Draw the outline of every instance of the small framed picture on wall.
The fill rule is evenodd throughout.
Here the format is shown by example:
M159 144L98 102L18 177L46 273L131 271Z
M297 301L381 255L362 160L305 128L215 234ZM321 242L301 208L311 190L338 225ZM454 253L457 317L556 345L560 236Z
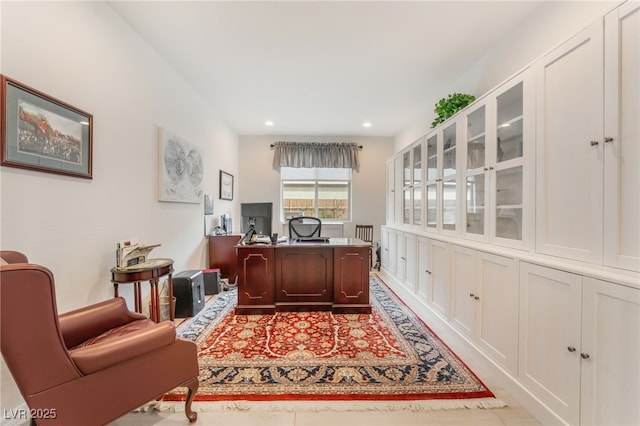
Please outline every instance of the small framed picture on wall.
M220 191L219 198L222 200L233 200L233 193L234 177L230 174L221 170L220 171L219 181L220 183Z
M204 215L213 215L213 196L209 194L205 194L204 197Z

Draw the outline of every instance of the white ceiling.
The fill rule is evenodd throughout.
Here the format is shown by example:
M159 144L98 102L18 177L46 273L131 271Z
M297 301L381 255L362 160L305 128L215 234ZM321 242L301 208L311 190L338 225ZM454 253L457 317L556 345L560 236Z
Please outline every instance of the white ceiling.
M440 87L447 87L496 42L503 38L543 2L515 1L415 1L409 2L387 1L287 1L283 2L209 1L114 1L109 4L127 22L200 94L239 135L273 134L284 135L363 135L394 136L415 118L422 116L430 123L433 118L433 104L426 105L428 100L447 96ZM265 127L265 120L273 120L274 127ZM368 129L361 126L366 120L373 124Z

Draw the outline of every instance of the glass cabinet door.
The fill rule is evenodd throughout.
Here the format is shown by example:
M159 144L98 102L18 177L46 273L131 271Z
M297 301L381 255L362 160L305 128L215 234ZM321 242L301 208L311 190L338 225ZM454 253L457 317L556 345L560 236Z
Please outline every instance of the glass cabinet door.
M411 189L409 188L405 188L407 189L403 189L403 224L409 224L411 221L411 211L412 207L411 196Z
M497 135L496 158L498 163L522 157L523 155L523 84L522 82L497 97Z
M437 139L437 135L434 134L433 136L427 139L426 157L427 159L427 181L435 181L438 177L438 166Z
M479 235L485 235L485 177L484 173L474 175L467 176L466 181L466 232Z
M411 185L412 168L411 167L411 151L406 151L403 155L403 187L407 187Z
M413 186L421 185L422 181L422 144L417 144L419 145L414 146L413 151Z
M420 142L413 148L412 153L413 169L412 196L413 204L412 219L414 225L422 225L422 186L423 182L422 171L422 143Z
M494 197L495 201L494 224L496 237L514 240L522 240L523 215L523 129L523 82L520 82L503 93L496 97L496 111L497 115L496 132L496 152L495 192Z
M523 199L522 195L523 181L523 168L521 166L500 170L496 172L496 184L495 237L519 240L522 240L522 217L523 209L522 205Z
M429 184L426 188L427 193L426 202L426 214L427 216L426 221L426 225L428 228L435 229L437 228L437 183Z
M430 230L436 230L438 227L438 184L440 175L439 166L440 163L438 153L438 134L436 131L432 136L428 137L425 144L426 154L425 158L426 164L426 196L424 202L424 207L426 211L426 227Z
M455 231L457 219L457 194L456 179L442 182L442 192L443 190L442 199L442 228L451 231Z
M482 106L467 116L467 149L466 170L473 170L485 167L485 106Z
M466 152L464 173L465 177L465 227L464 231L469 234L484 236L486 234L485 225L485 206L487 202L485 186L487 180L485 175L489 169L486 166L486 106L482 105L470 113L466 117L467 128L466 141Z
M442 172L444 178L451 176L456 174L456 124L455 122L443 130L443 167Z
M411 182L412 174L411 153L410 149L403 153L403 170L402 174L403 178L402 199L402 224L411 224L411 211L412 207L411 196Z
M413 209L412 216L413 224L418 225L422 225L422 187L419 186L417 187L414 186L412 195L413 201Z
M442 136L442 148L443 156L442 166L441 209L442 230L456 231L458 206L456 177L457 179L457 137L456 130L457 122L454 121L451 125L443 129Z

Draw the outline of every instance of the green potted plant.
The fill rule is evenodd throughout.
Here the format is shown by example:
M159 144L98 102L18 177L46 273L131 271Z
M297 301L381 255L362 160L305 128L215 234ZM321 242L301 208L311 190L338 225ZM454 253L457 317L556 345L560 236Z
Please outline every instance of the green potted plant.
M437 115L436 119L432 123L432 128L443 122L454 114L468 105L475 100L475 96L469 94L457 93L452 93L447 98L443 98L436 103L434 111Z

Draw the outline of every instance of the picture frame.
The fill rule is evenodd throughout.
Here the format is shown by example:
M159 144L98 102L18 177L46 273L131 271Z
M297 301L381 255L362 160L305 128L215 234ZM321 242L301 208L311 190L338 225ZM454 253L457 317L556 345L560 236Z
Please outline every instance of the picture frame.
M219 177L219 187L220 185L219 193L220 191L219 198L222 200L233 200L233 194L234 176L224 171L220 170Z
M88 179L92 179L93 151L93 115L8 77L0 74L1 99L0 104L0 136L1 142L0 165L5 166Z
M200 148L165 128L158 127L158 200L164 202L174 202L199 204L203 198L204 160Z
M204 197L204 215L213 215L214 210L213 201L213 196L209 194L205 194Z

